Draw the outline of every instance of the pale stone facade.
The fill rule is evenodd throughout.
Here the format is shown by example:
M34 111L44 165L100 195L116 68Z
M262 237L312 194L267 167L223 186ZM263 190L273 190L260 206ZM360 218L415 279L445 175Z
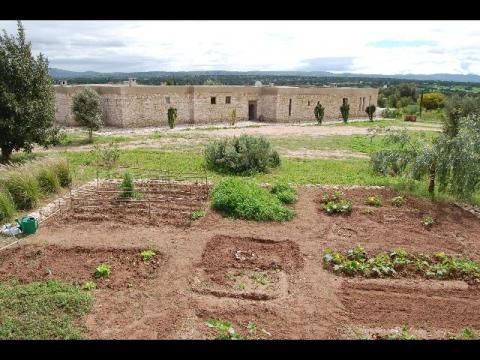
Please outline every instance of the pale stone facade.
M199 124L223 122L228 120L231 112L235 109L237 121L249 120L271 122L291 122L314 121L314 109L318 101L325 107L325 121L341 120L341 114L339 109L345 98L350 105L350 118L366 118L365 107L377 103L378 89L368 88L324 88L314 87L308 88L264 86L162 86L86 85L77 86L56 86L56 120L59 125L71 126L76 125L71 109L72 96L85 86L93 87L101 96L105 125L115 127L132 127L167 126L167 109L172 107L177 109L177 124Z

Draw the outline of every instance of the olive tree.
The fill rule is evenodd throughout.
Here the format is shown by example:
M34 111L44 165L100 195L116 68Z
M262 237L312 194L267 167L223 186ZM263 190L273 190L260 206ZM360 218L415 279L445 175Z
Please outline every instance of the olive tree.
M103 125L101 105L101 100L99 94L93 89L86 87L74 95L72 103L72 111L77 122L88 129L89 133L89 141L93 143L93 132L99 129Z
M340 105L340 110L343 120L344 123L347 123L349 117L350 105L347 103L343 103L341 107Z
M368 106L367 106L365 110L368 116L370 121L373 121L373 117L376 110L376 106L372 104Z
M48 60L43 54L33 57L31 49L31 43L27 41L22 23L18 21L18 32L16 36L8 35L5 29L0 37L0 145L3 161L8 161L13 151L24 150L31 153L34 144L47 145L53 129L55 114L55 97L53 85L53 81L48 72Z

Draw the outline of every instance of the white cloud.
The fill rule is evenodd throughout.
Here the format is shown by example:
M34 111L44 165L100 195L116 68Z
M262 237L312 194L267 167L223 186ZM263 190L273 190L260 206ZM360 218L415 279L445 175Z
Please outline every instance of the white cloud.
M35 52L42 52L49 58L51 66L78 71L90 70L103 71L137 71L164 70L168 71L221 69L226 70L291 70L304 69L308 63L311 70L329 70L321 68L322 64L333 69L346 69L341 71L385 74L402 73L480 73L480 67L475 59L480 59L480 21L475 21L25 21L24 25ZM426 46L406 46L389 48L373 47L372 43L389 43L412 44L419 41ZM0 27L11 33L15 31L16 22L0 21ZM331 64L337 58L340 64Z

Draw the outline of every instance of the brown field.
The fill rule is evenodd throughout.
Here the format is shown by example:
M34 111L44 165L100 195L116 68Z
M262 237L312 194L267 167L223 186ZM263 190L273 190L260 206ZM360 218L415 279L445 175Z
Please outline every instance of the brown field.
M333 339L368 337L390 332L404 325L423 338L444 338L468 326L480 331L480 286L454 280L429 280L418 278L384 279L349 278L335 275L322 267L322 254L327 247L345 251L361 243L369 254L401 247L412 252L444 251L448 254L480 259L480 220L470 213L452 205L434 203L424 199L409 197L402 208L390 206L390 199L399 194L389 189L345 189L345 195L354 201L354 209L351 215L328 216L318 209L323 189L316 187L298 188L299 200L294 206L296 217L287 223L267 223L229 219L210 209L203 191L195 188L187 191L180 186L158 192L156 206L147 213L146 205L118 204L112 196L102 194L104 205L85 203L42 226L37 234L25 239L24 245L0 252L0 280L17 279L23 282L49 278L81 283L93 279L92 272L100 263L108 263L112 269L111 278L97 281L97 289L92 290L94 300L93 311L82 319L86 329L85 337L96 339L206 339L215 337L215 331L204 324L210 318L229 320L240 334L246 335L249 321L258 325L255 337L266 339ZM378 209L363 205L366 196L376 194L382 197L384 205ZM139 254L144 249L153 249L157 254L151 262L144 263ZM199 208L207 209L206 216L195 221L189 220L189 212ZM436 220L431 230L422 226L419 219L428 213Z

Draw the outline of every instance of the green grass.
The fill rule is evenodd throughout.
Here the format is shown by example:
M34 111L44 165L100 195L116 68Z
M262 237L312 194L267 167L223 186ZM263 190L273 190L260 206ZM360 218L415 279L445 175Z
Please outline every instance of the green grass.
M12 219L16 213L15 205L10 195L7 191L4 191L0 190L0 224L1 224L8 221Z
M77 146L95 144L118 143L122 143L129 142L137 140L141 138L140 136L135 136L113 135L97 135L93 136L93 143L90 142L86 131L85 134L81 133L72 133L66 134L61 138L60 143L57 147L68 146Z
M386 177L377 175L373 173L368 159L347 159L343 160L331 159L295 159L283 158L280 166L267 174L257 174L248 178L264 183L284 182L297 185L312 184L319 184L377 186L390 186L403 193L418 196L428 197L427 181L418 181L397 177ZM184 172L199 172L207 175L210 181L218 182L224 176L205 169L203 165L203 155L189 152L166 152L150 149L120 150L119 166L126 167L141 167L146 170L157 169ZM95 178L96 171L93 165L93 156L88 152L79 152L69 151L62 154L69 160L76 179L80 181L88 181ZM438 194L437 199L444 201L450 201L454 198L444 194ZM120 177L125 170L119 169L114 169L110 175ZM474 195L472 203L480 205L480 191ZM142 175L138 170L129 169L138 179ZM100 177L106 177L106 172L100 172ZM150 177L155 173L148 173Z
M81 339L82 329L75 324L79 318L90 310L92 302L90 295L76 286L55 281L40 281L27 284L14 283L6 284L0 284L0 339Z

